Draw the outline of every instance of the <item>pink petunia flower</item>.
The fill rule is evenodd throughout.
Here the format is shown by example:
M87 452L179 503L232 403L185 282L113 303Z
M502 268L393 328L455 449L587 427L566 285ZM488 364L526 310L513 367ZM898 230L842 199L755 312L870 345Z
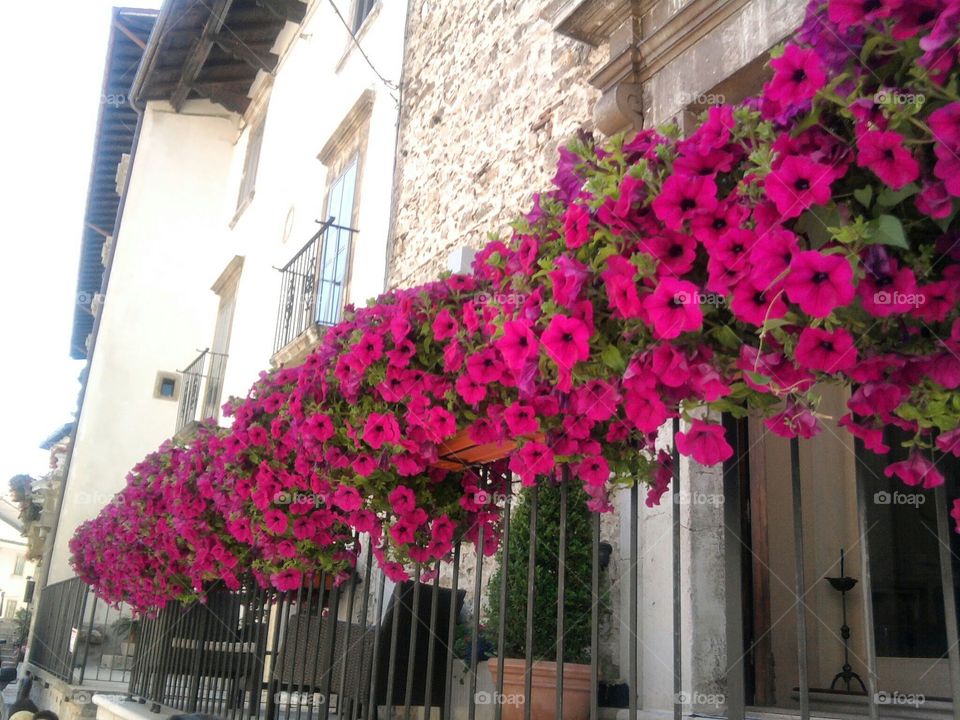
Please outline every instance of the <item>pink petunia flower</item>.
M459 323L448 309L444 308L436 316L432 324L432 329L435 340L442 341L456 336L459 329Z
M516 437L531 435L539 431L539 424L533 407L517 402L508 406L504 412L504 420L512 435Z
M644 308L648 313L654 336L660 339L670 339L678 337L682 333L699 329L702 324L702 312L700 306L699 289L693 283L667 278L663 278L653 293L644 300Z
M400 438L400 430L395 416L391 413L372 413L368 416L363 433L363 440L374 449L378 449L388 443L396 443Z
M637 291L637 286L634 279L637 269L628 259L620 255L614 255L607 259L606 268L601 274L610 306L616 317L626 319L639 317L642 311L642 304Z
M502 336L493 343L500 353L506 365L513 370L519 370L537 355L539 344L529 322L522 320L512 320L504 323Z
M795 351L795 356L799 365L817 371L828 373L836 373L849 369L857 363L857 352L852 335L843 328L838 328L831 332L821 328L807 327L802 330Z
M778 284L772 287L768 287L768 281L755 279L751 276L737 285L734 290L731 305L731 309L736 318L746 323L761 327L768 321L784 317L788 309L782 298L782 291Z
M797 104L812 99L825 84L826 74L816 50L809 48L803 48L789 43L781 56L770 61L770 65L774 70L774 76L764 89L765 96L773 100L786 104Z
M353 486L339 485L334 493L332 501L335 506L347 512L352 512L357 510L361 507L363 500L358 490Z
M904 137L898 133L890 131L869 131L861 135L858 141L857 164L870 170L893 189L899 189L916 180L919 175L919 164L908 149L903 146Z
M605 485L609 479L610 475L610 470L607 460L601 455L597 455L586 458L580 462L577 468L577 473L580 479L586 484L591 486L598 487Z
M570 391L572 370L577 362L584 361L589 358L589 340L592 333L585 323L578 319L558 314L552 317L550 322L541 337L541 341L548 355L557 365L559 372L559 388L564 391Z
M808 439L818 435L822 429L814 413L807 407L790 400L783 411L765 420L766 427L774 433L785 438L793 438L797 437Z
M521 477L522 484L526 486L532 486L536 484L537 476L550 474L554 468L554 455L552 450L544 444L539 442L527 442L519 450L512 455L509 462L510 470Z
M832 198L830 184L835 180L832 167L804 157L792 155L785 158L777 169L767 176L765 184L766 194L774 203L778 212L785 218L797 217L809 207L826 203Z
M688 431L677 433L675 440L678 451L684 456L691 457L697 462L703 465L712 466L727 459L733 455L733 449L726 440L724 428L720 425L707 423L699 419L694 419Z
M711 213L717 206L717 187L711 177L674 174L667 178L662 187L660 194L651 202L654 213L670 230L680 230L685 221L703 213Z
M925 454L917 449L913 449L906 460L890 464L884 469L884 475L889 478L896 476L909 487L921 486L925 489L932 489L944 484L944 477Z
M409 488L400 484L390 492L388 499L394 512L399 516L403 516L413 511L416 506L416 497L413 491Z
M589 238L589 231L590 213L588 208L582 205L574 203L569 206L564 215L564 227L566 243L567 247L571 249L579 248L587 242Z
M828 4L828 16L831 22L835 23L842 31L852 26L858 27L872 23L879 19L890 17L891 13L902 4L902 0L832 0Z
M294 568L287 568L271 575L270 580L274 588L281 591L297 590L303 585L303 575L301 571Z
M814 250L798 253L793 259L784 285L788 298L799 306L806 313L817 318L825 318L837 307L844 306L850 303L854 297L853 272L851 265L842 254L827 255Z

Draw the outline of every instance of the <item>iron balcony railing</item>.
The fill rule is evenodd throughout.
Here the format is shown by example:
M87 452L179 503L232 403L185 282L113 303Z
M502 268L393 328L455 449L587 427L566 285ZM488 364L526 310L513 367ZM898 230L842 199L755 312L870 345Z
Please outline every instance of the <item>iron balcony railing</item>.
M139 634L140 620L133 617L131 609L127 606L113 607L99 600L88 586L78 578L73 578L49 585L41 592L36 612L37 616L29 646L29 662L70 684L82 685L86 681L95 681L102 687L106 683L115 683L118 690L128 686Z
M228 354L212 352L208 349L203 351L183 370L179 371L181 378L181 384L175 433L179 433L182 429L201 421L218 416L223 384L223 378Z
M286 265L278 269L281 273L281 289L274 345L274 354L289 345L311 327L332 325L339 321L345 300L345 290L355 229L336 224L334 216L329 219L320 223L320 228Z

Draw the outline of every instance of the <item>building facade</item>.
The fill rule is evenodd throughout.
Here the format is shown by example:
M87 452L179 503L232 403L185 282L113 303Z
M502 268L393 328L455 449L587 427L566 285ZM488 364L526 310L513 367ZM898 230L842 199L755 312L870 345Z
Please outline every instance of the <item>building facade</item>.
M140 34L138 70L129 90L136 125L116 193L117 223L102 233L107 275L98 298L90 343L73 341L90 355L86 387L48 564L47 585L70 579L67 543L75 528L107 503L132 465L170 436L187 437L198 420L217 418L227 397L243 396L261 369L300 362L346 304L361 304L386 288L407 287L434 279L487 242L490 233L509 236L509 222L527 209L531 191L549 188L559 147L579 131L608 135L675 121L683 131L709 105L737 101L761 89L770 50L799 27L805 6L801 2L570 0L476 3L457 1L218 2L215 9L167 0L150 35ZM641 718L668 718L675 710L739 718L747 705L762 717L797 717L802 703L800 657L805 656L810 703L820 715L866 713L865 680L872 663L882 691L925 700L882 717L934 718L954 716L949 609L956 587L950 559L960 548L938 530L947 502L895 501L898 489L833 420L823 435L795 447L751 419L731 429L741 438L736 464L721 469L681 462L676 502L635 509L629 490L617 497L616 513L604 519L600 537L612 547L602 636L603 682L611 687L635 684ZM847 577L869 590L840 595L834 582ZM831 419L843 414L844 398L835 393L824 404ZM464 587L478 578L469 561L464 568ZM626 717L613 700L604 717ZM493 717L493 708L483 706L476 717ZM342 604L332 617L350 615ZM946 495L958 493L954 476Z

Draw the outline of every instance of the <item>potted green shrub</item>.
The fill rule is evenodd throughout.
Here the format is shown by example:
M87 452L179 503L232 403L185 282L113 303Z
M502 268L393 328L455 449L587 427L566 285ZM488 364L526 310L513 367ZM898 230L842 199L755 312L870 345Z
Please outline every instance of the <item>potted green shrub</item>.
M498 567L487 586L490 628L497 628L501 610L505 615L505 639L503 648L494 647L496 652L504 654L504 683L502 716L504 720L518 720L523 717L524 702L531 702L533 720L554 718L557 677L557 606L559 566L561 490L557 484L541 483L538 490L538 512L536 528L536 560L533 577L535 592L532 657L532 691L530 699L524 697L527 663L525 659L530 529L531 488L524 488L517 497L511 519L509 551L505 561L501 550L498 556ZM591 615L592 601L591 585L592 553L591 515L586 505L587 497L578 482L568 484L567 501L564 612L563 685L564 710L562 717L568 720L585 720L589 716ZM502 572L507 572L506 608L499 607ZM498 658L488 660L495 684L498 677Z

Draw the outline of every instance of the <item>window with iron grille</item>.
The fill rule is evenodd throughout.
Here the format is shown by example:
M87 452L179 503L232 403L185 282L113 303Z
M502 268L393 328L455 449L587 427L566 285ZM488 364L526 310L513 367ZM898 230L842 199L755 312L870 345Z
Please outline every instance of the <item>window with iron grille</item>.
M19 555L15 561L15 565L13 574L16 576L21 576L24 574L25 564L25 556Z
M358 31L376 3L376 0L357 0L355 10L353 29L354 33Z
M328 189L326 217L334 219L332 225L326 230L322 242L318 283L316 323L330 326L339 320L343 304L349 263L351 231L354 211L358 160L355 155Z

